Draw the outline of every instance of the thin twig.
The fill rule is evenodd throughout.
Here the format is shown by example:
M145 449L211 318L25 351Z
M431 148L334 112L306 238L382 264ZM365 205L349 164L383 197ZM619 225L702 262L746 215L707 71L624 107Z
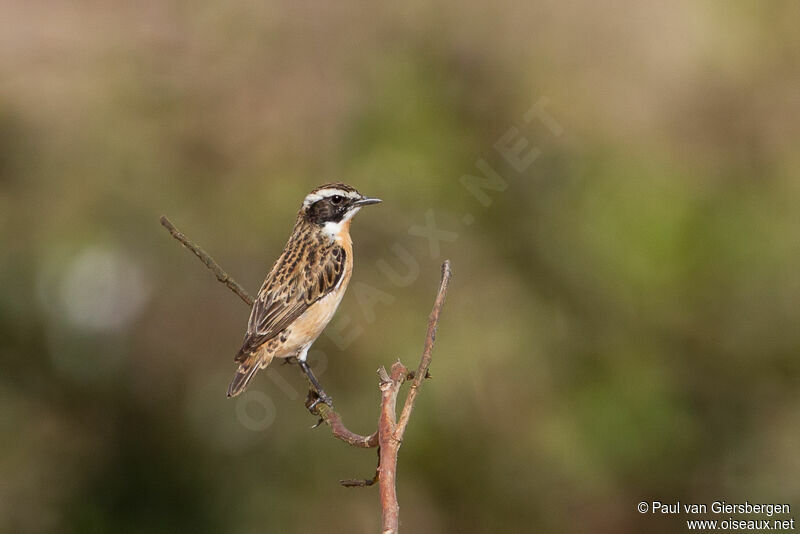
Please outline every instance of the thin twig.
M428 374L428 369L431 363L432 351L435 341L439 319L444 303L451 275L450 263L448 259L443 263L440 286L432 310L429 316L426 337L422 357L413 379L400 416L394 436L401 442L413 409L419 387Z
M378 464L374 475L372 479L352 479L340 480L340 484L345 487L368 487L373 485L379 480L380 458L380 449L378 449Z
M378 480L379 474L377 470L374 476L372 479L345 479L339 481L340 485L344 487L368 487L374 485Z
M193 253L214 273L217 279L228 287L235 293L249 306L253 306L254 298L233 279L215 262L213 258L209 255L198 245L189 240L184 234L180 232L166 216L162 216L160 219L161 224L167 229L172 236Z
M331 429L334 436L339 439L354 447L361 448L373 448L378 446L378 431L368 436L357 434L347 429L343 423L339 414L329 406L323 403L319 403L315 406L314 411Z

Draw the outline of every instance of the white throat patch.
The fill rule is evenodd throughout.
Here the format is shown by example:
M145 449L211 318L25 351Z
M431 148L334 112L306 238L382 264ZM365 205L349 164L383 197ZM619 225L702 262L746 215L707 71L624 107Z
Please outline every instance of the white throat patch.
M361 208L359 207L355 207L347 212L340 222L327 221L323 226L322 231L332 239L335 240L339 238L343 225L353 217Z

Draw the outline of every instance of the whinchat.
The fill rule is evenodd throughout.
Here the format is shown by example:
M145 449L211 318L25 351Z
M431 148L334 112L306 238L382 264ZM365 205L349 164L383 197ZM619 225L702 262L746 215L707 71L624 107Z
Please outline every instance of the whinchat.
M259 369L267 367L274 358L296 358L317 392L318 400L331 405L331 400L322 389L306 362L308 350L331 320L347 288L353 270L353 248L349 231L352 218L363 206L379 203L381 199L366 197L354 188L340 182L319 186L306 196L301 206L290 238L262 285L253 305L243 343L234 361L240 365L227 391L228 398L235 396L243 391Z

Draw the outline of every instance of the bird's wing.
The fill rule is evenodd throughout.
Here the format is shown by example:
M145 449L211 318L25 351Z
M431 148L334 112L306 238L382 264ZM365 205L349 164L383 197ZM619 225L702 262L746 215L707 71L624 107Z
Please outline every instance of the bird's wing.
M312 305L337 287L344 274L346 258L345 249L339 246L334 246L321 253L313 254L304 261L289 261L286 255L282 256L265 281L254 303L242 347L234 360L241 361L249 354L257 350L263 343L276 336L288 326Z

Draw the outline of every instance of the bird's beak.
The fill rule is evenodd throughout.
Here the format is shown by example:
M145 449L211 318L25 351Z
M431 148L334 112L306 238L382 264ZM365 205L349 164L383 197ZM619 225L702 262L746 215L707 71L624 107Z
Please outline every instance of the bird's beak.
M355 201L355 202L351 205L360 207L363 206L380 203L383 200L376 198L365 197Z

